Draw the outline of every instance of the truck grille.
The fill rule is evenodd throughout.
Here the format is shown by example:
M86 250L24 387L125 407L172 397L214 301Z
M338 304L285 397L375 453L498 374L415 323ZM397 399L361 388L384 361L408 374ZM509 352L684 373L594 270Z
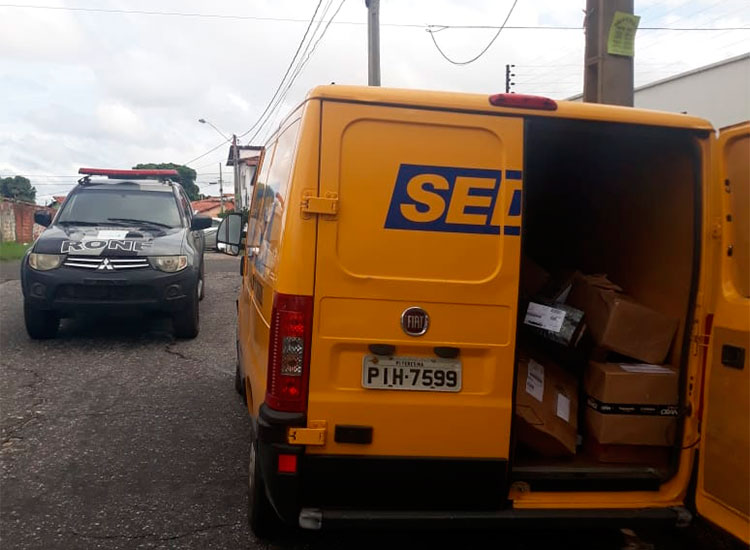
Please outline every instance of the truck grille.
M63 264L68 267L79 268L101 271L111 271L127 269L145 268L150 266L148 259L144 257L104 257L82 256L68 256Z

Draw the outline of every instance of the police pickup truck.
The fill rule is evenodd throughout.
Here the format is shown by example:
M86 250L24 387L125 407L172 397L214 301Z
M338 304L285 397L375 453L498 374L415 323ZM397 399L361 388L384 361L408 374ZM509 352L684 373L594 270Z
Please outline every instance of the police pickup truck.
M193 215L189 200L182 186L171 179L179 174L174 170L112 170L83 168L78 172L84 175L69 194L54 218L46 211L35 212L35 222L47 227L24 257L21 268L25 323L29 337L36 339L53 338L57 333L60 319L85 312L108 314L124 312L144 312L164 314L172 318L175 337L194 338L199 333L199 301L204 295L204 229L211 226L211 218Z

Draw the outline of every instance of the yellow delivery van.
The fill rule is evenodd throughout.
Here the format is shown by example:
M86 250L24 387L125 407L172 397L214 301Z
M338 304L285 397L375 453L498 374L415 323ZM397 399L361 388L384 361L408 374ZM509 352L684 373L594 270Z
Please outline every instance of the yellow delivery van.
M567 102L517 94L484 95L324 85L312 90L267 142L248 214L227 216L217 237L241 257L242 282L238 302L236 387L245 397L254 429L249 468L249 521L258 535L280 526L316 529L350 525L521 526L546 520L567 525L686 524L694 511L746 542L750 539L750 419L748 350L750 334L749 123L716 132L703 118L637 109Z

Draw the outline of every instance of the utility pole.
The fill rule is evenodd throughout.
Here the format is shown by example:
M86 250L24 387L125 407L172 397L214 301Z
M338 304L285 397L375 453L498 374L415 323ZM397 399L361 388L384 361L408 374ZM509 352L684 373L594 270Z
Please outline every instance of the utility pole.
M222 164L223 163L219 162L219 178L220 200L220 211L223 215L224 211L224 196L223 191L222 168Z
M235 207L235 211L240 211L242 203L241 197L242 193L239 175L239 157L236 133L232 135L233 163L234 187Z
M381 82L380 73L380 51L379 28L379 0L364 0L368 10L368 85L373 86L380 86Z
M514 91L512 92L511 89L516 84L510 79L516 75L510 71L516 66L512 64L506 64L505 94L506 93L515 93Z
M632 55L613 55L608 52L608 38L616 10L632 16L634 0L587 0L586 7L585 31L586 35L585 42L584 102L604 103L627 106L633 106L633 95L634 67Z

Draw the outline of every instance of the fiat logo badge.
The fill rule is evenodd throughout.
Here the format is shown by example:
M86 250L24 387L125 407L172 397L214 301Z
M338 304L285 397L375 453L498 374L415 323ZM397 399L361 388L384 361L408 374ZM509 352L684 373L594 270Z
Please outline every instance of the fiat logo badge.
M402 328L407 335L414 336L421 336L427 332L429 325L429 317L426 311L420 307L408 307L401 315L401 324Z

